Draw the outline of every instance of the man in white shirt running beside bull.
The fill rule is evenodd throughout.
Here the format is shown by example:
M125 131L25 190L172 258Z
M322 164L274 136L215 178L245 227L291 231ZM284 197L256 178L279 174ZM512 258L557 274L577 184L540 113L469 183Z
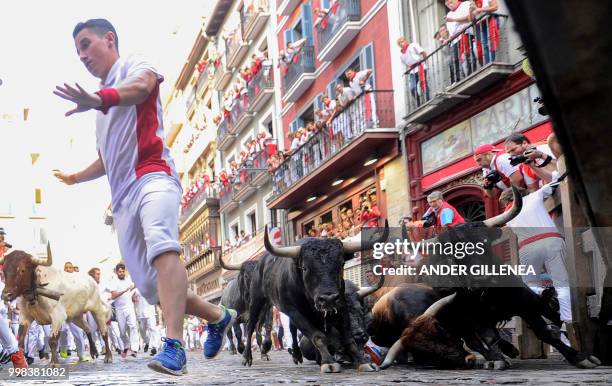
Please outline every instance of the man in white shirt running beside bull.
M155 342L150 341L156 337L157 322L156 324L156 313L155 306L148 303L138 290L135 290L132 298L142 340L144 343L144 352L148 352L150 347L154 356L157 351Z
M204 349L205 358L213 358L220 352L227 329L231 327L236 317L235 311L211 304L188 289L186 271L179 257L181 246L178 240L178 214L182 194L180 182L164 139L163 112L158 86L165 78L150 64L133 56L120 57L117 31L107 19L92 19L75 26L72 35L79 58L91 74L100 80L100 90L91 93L77 84L57 86L54 94L76 104L65 116L96 109L96 132L98 155L93 163L81 171L69 174L56 170L55 176L68 185L92 180L107 175L111 190L111 204L121 253L137 287L150 304L160 304L166 324L167 337L161 338L166 344L148 365L152 370L180 376L187 371L182 339L182 323L184 314L192 314L207 320L209 333Z

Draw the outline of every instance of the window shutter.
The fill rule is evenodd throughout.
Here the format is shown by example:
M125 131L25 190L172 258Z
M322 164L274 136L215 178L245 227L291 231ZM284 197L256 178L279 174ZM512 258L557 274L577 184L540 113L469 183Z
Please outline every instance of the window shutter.
M376 89L374 80L376 74L374 62L373 44L369 44L368 46L364 47L360 55L360 70L367 69L371 69L373 70L372 74L368 80L374 91Z
M312 46L313 44L313 30L312 11L312 7L309 1L308 3L302 5L302 28L303 36L307 38L308 42L307 45Z

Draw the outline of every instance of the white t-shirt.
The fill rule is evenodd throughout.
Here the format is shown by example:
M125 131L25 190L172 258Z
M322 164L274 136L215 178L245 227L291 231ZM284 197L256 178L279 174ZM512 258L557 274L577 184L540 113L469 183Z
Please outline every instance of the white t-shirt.
M133 285L132 280L126 276L125 279L121 280L119 278L115 278L109 285L109 290L112 291L120 292ZM133 291L127 291L120 296L114 299L114 304L117 309L122 308L126 308L132 305L132 301L131 299Z
M362 88L360 84L361 81L365 81L367 79L368 75L368 70L364 70L357 72L353 78L350 82L350 88L354 91L356 95L358 95L362 93ZM371 86L370 84L366 82L364 86L363 91L367 91L371 90Z
M452 11L452 10L447 13L447 17L454 18L463 18L470 15L470 1L459 2L459 5L456 10ZM463 29L471 23L468 22L447 22L446 25L448 32L451 37ZM465 32L471 33L470 28ZM453 42L454 43L458 41L458 39L454 39Z
M155 306L148 303L144 297L140 293L137 289L134 292L137 301L134 304L135 312L137 318L145 318L155 316Z
M409 68L417 63L423 59L421 54L425 52L423 48L417 43L413 42L414 43L410 43L405 53L401 53L400 57L402 62ZM409 71L412 73L418 73L418 66ZM424 68L427 68L426 64L424 62Z
M340 102L342 106L344 106L351 101L359 94L361 93L361 91L357 92L356 92L350 87L343 87L342 92L338 97Z
M154 172L161 172L166 174L175 181L180 190L180 183L176 173L174 164L164 140L163 111L159 94L159 84L165 79L150 64L133 56L119 58L113 65L104 83L100 84L101 88L116 87L128 78L143 70L149 70L156 74L158 81L157 85L145 101L137 105L111 107L105 114L99 110L96 119L96 129L97 147L100 153L110 185L113 209L119 208L122 202L129 194L142 176Z
M198 319L195 317L191 318L189 318L187 319L188 331L197 331L200 323Z
M489 169L483 169L483 176L485 176L489 171L494 170L498 171L499 173L508 178L514 173L519 170L519 166L512 166L510 163L510 158L509 154L505 153L496 153L491 161ZM500 181L495 185L502 190L510 187Z
M521 212L513 219L507 223L507 224L517 236L519 242L536 235L543 233L554 232L559 232L555 224L548 212L544 204L544 200L553 194L553 190L548 184L538 190L524 197L523 198L523 204Z

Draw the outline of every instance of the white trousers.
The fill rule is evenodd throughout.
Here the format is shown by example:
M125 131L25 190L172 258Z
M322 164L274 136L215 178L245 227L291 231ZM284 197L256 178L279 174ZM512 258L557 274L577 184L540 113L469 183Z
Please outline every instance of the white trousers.
M138 323L140 327L140 331L142 339L145 345L152 346L152 341L155 337L155 331L157 328L156 323L156 319L154 315L151 316L141 317L138 318Z
M124 346L123 342L121 338L121 334L119 328L118 322L112 320L108 326L108 331L110 343L112 343L116 350L117 349L122 351L124 350Z
M84 331L78 327L73 323L64 323L61 330L60 336L60 340L59 347L66 349L73 346L70 345L70 336L74 337L73 338L73 343L76 347L77 355L82 356L85 350L85 341L86 339Z
M3 349L8 353L13 353L18 351L18 343L16 339L16 336L13 332L9 327L9 323L6 317L6 309L4 312L0 312L0 343Z
M188 330L187 335L187 347L189 350L194 349L198 347L199 336L198 331Z
M116 316L119 327L121 338L123 342L124 348L128 348L135 352L137 352L139 348L139 336L136 317L133 306L129 305L127 307L117 308L116 311Z
M562 238L554 237L539 240L526 245L519 250L519 256L521 265L531 265L537 275L526 275L522 277L523 281L533 290L537 287L541 287L542 281L539 276L543 272L547 272L551 277L558 296L561 320L571 322L572 320L571 305L569 282L566 265L566 256L567 248L565 242ZM534 292L541 293L541 290Z

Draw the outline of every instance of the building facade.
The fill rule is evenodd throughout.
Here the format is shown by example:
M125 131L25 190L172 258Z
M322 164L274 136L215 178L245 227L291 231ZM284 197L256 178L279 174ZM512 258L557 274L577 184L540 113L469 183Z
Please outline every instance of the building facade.
M268 158L277 151L280 134L277 104L278 75L272 63L278 50L275 38L276 19L272 16L276 11L276 3L268 1L253 0L228 2L219 1L207 26L207 33L214 42L217 55L214 84L214 106L217 137L220 184L219 191L223 258L233 264L260 257L263 252L263 231L266 225L273 227L279 226L276 211L267 209L266 202L272 191L272 180L268 170ZM224 272L224 278L229 279L235 272Z
M333 229L343 238L356 236L359 219L358 214L366 201L377 207L383 217L396 222L406 209L408 203L401 188L407 184L398 138L399 115L394 103L394 91L390 61L389 16L386 1L364 0L343 0L337 1L313 0L309 1L281 1L279 7L277 37L281 55L289 56L289 63L281 64L281 113L285 139L283 148L291 153L274 172L274 192L268 203L271 208L284 209L288 225L285 229L291 240ZM329 101L338 98L336 86L349 87L351 83L346 74L346 70L354 70L358 75L371 69L371 74L354 100L339 107L323 129L317 129L296 147L292 147L290 136L321 121L321 110L329 109ZM346 265L347 276L359 284L361 280L352 267L357 261ZM286 54L294 52L297 45L303 46L293 57Z

